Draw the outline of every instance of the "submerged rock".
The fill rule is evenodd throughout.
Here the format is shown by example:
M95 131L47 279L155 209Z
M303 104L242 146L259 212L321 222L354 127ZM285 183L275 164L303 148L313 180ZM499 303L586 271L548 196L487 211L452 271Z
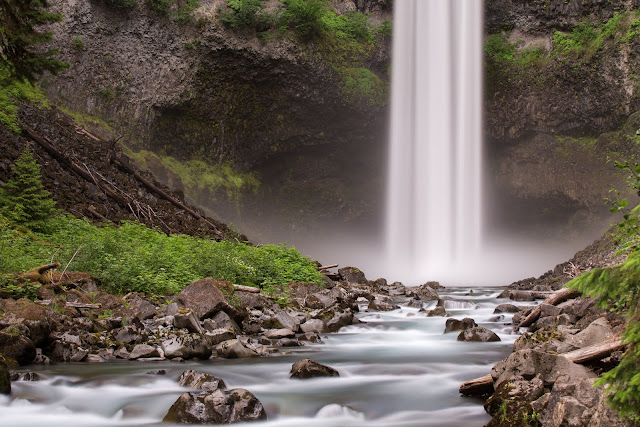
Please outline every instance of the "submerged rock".
M328 377L339 376L339 372L331 367L322 364L310 359L303 359L293 364L290 372L291 374L290 378L307 379L317 377Z

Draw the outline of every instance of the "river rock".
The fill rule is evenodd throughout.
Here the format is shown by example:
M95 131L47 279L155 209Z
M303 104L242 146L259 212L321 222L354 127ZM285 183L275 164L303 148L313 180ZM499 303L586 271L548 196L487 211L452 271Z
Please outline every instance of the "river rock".
M445 329L443 333L447 333L467 330L478 326L473 319L469 318L464 318L461 320L451 318L446 320L446 324Z
M232 339L221 343L216 346L216 351L219 357L231 359L242 358L255 357L259 355L256 352L248 348L237 339Z
M140 343L146 341L146 336L140 333L137 329L132 326L125 326L125 327L113 330L111 334L114 340L117 342L125 344Z
M551 354L529 349L514 352L506 359L499 362L492 368L491 373L496 389L503 381L512 381L524 378L533 378L539 373L546 387L552 386L560 375L568 375L573 378L591 378L596 377L594 373L584 366L573 363L563 356Z
M132 350L129 356L129 359L134 360L141 358L163 357L163 353L156 347L150 345L144 344L137 344Z
M232 331L237 335L241 334L241 330L237 323L224 311L219 311L212 319L218 326L219 328L226 329Z
M232 285L228 282L220 280L214 280L210 278L195 281L186 287L178 294L177 299L179 303L183 306L191 309L199 320L211 317L229 305L221 289L232 289Z
M505 303L499 305L495 308L493 313L495 314L502 313L515 313L519 311L519 307L516 306L512 304Z
M262 404L252 393L245 389L238 388L230 390L209 390L199 393L185 393L179 397L169 410L163 421L171 423L190 424L227 424L252 421L266 420L267 416Z
M391 311L399 308L399 306L388 301L383 300L378 298L376 298L370 302L368 306L368 310L381 311Z
M540 414L540 420L543 426L587 426L595 412L599 402L603 398L601 389L593 387L593 378L573 378L567 375L559 375Z
M346 311L336 313L333 318L326 323L327 329L331 332L337 332L341 328L348 325L352 324L354 318L353 313L349 310L344 310Z
M534 331L545 328L551 329L556 328L560 326L564 326L573 325L575 322L575 318L573 318L569 315L565 314L561 314L556 316L542 317L529 327L529 331Z
M182 373L178 380L179 384L184 387L205 390L209 390L226 389L225 381L212 375L193 370L187 370Z
M33 342L28 338L22 335L5 333L6 332L0 332L0 353L7 359L12 359L20 365L26 365L31 363L35 360L36 354L36 348Z
M472 327L472 328L464 330L457 336L457 341L484 342L495 342L500 341L500 337L492 331L482 327Z
M423 302L419 299L412 298L412 299L408 301L405 305L406 307L419 309L423 308Z
M288 329L272 329L264 331L264 334L266 338L276 340L284 338L290 338L295 336L295 334L292 330Z
M236 338L236 336L231 330L227 329L215 329L210 331L205 332L205 336L209 342L213 346L217 346L219 343Z
M339 376L339 372L331 367L321 364L311 359L303 359L293 364L290 372L291 374L290 378L305 379L316 377L330 377Z
M325 322L320 319L310 319L300 325L301 332L307 333L309 332L322 333L327 331L327 327Z
M440 286L438 282L428 282L420 286L413 288L407 288L406 291L407 296L412 296L417 298L423 301L434 301L439 299L439 296L436 290Z
M484 406L486 412L493 416L497 414L501 406L508 401L518 401L531 402L541 397L544 393L544 384L541 375L538 375L530 380L520 379L502 382L492 395L486 402Z
M295 347L301 346L305 345L298 340L299 339L293 338L283 338L278 340L277 340L274 345L274 346L279 347Z
M200 323L191 309L181 309L174 315L174 319L173 321L175 328L182 329L187 329L188 332L193 333L203 333L204 330Z
M306 332L298 336L298 340L301 341L305 341L313 343L320 343L324 342L321 339L319 334L315 332Z
M61 339L55 341L46 348L47 352L52 360L58 362L81 362L89 353L88 349L81 347L76 344Z
M123 298L129 305L129 309L133 312L135 316L142 320L150 319L154 317L157 313L157 308L152 304L137 293L133 293L128 295Z
M438 306L431 310L427 313L427 317L443 317L447 315L445 308L441 306Z
M400 282L394 282L386 287L385 289L387 292L389 296L398 296L405 295L406 293L406 287Z
M338 272L342 279L349 283L366 285L368 282L365 276L364 272L363 272L357 268L353 267L345 267L339 269Z
M588 327L574 335L568 335L565 340L565 342L578 348L582 348L591 345L601 343L610 339L615 335L609 322L605 317L600 317L592 322Z
M207 359L212 355L213 345L206 335L194 334L188 334L181 336L174 336L162 342L161 345L165 357L169 359L179 358L186 359L196 358L203 359Z

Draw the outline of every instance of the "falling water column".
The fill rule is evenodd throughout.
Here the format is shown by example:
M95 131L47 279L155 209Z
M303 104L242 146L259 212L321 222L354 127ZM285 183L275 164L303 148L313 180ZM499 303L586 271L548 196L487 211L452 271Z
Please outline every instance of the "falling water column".
M483 2L479 0L400 0L395 3L392 81L392 106L387 205L387 247L393 275L411 281L444 277L455 278L456 273L461 274L465 258L474 256L481 246L483 221L482 214L482 28Z

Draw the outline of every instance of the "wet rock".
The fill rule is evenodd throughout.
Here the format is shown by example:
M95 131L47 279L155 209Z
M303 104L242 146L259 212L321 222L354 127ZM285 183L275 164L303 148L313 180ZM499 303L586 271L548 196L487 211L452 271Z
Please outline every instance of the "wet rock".
M206 335L194 334L189 334L182 336L176 336L168 339L162 342L161 345L165 357L169 359L179 358L186 359L196 358L203 359L208 359L212 354L213 350L213 346Z
M188 309L180 309L174 316L173 322L176 329L187 329L188 332L193 333L202 333L205 331L196 317L192 310Z
M391 311L399 308L399 306L388 301L387 301L377 298L370 302L368 306L368 310L381 311Z
M516 313L519 311L519 307L516 306L512 304L504 303L506 304L501 304L497 306L494 310L493 314L502 313Z
M298 336L298 340L301 341L305 341L313 343L323 343L319 334L314 332L307 332Z
M227 390L209 390L203 393L185 393L173 404L164 418L163 422L186 424L227 424L252 421L266 420L267 416L262 404L252 393L245 389L238 389Z
M150 345L144 344L139 344L134 347L129 355L129 360L135 360L141 358L148 358L163 357L163 353L156 347Z
M495 316L488 319L491 322L498 322L506 320L504 315L498 315L500 316Z
M336 313L333 318L326 323L327 329L331 332L337 332L341 328L348 325L352 324L354 317L352 312L348 310L342 312Z
M220 280L214 280L210 278L198 280L187 286L178 294L177 299L179 303L183 306L191 309L199 320L211 317L221 310L227 307L228 303L221 289L232 289L232 285L228 282Z
M363 272L357 268L353 267L346 267L338 269L338 273L341 277L341 278L349 283L361 284L365 285L369 283L368 282Z
M494 332L482 327L474 327L469 329L464 330L457 336L457 341L482 342L496 342L501 340Z
M427 317L443 317L447 315L445 308L441 306L439 306L431 310L427 313Z
M12 359L20 365L26 365L31 363L35 360L36 354L36 348L33 342L28 338L22 335L10 334L2 332L0 335L0 353L7 359Z
M523 378L534 378L539 373L546 387L552 386L560 375L568 375L574 379L583 378L592 378L596 375L586 367L574 363L562 356L542 352L530 349L513 352L507 359L500 362L493 367L491 372L496 388L504 381L512 381Z
M231 359L242 358L255 357L259 355L254 351L248 348L244 345L237 339L232 339L221 343L216 346L216 351L219 357Z
M439 299L439 296L436 290L440 286L438 282L428 282L420 286L413 288L407 288L406 291L407 296L412 296L419 299L423 301L434 301Z
M295 334L292 330L288 329L269 329L271 330L266 330L264 334L266 338L276 340L284 338L290 338L295 336Z
M20 375L18 381L39 381L42 379L41 378L37 373L33 372L27 372Z
M222 379L212 375L193 370L187 370L182 373L178 380L179 384L184 387L205 390L209 390L226 389L226 384Z
M303 346L304 344L298 341L300 340L293 338L283 338L278 340L273 344L277 347L292 347Z
M330 377L339 376L339 372L331 367L322 364L310 359L303 359L293 364L290 372L291 374L290 378L307 379L317 377Z
M423 308L423 304L421 300L417 299L412 299L406 303L406 307L419 309Z
M327 327L325 322L320 319L310 319L300 325L300 329L305 333L312 332L318 333L322 333L327 331Z
M445 329L443 333L447 333L467 330L478 326L473 319L469 318L464 318L461 320L451 318L447 319Z
M394 282L386 287L385 291L386 290L389 296L398 296L405 295L406 293L406 287L400 282Z
M232 331L237 335L241 334L241 330L237 323L224 311L219 311L212 319L218 326L218 328L226 329Z

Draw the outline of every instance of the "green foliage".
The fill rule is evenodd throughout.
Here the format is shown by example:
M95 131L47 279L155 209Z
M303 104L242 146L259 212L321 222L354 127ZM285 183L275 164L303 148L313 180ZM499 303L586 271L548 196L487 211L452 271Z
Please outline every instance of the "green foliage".
M183 235L167 235L134 222L125 222L118 228L111 226L96 227L83 220L67 217L59 217L58 226L46 234L22 231L5 218L0 217L0 273L28 270L34 266L49 262L53 254L64 266L80 247L69 268L88 272L100 278L101 283L113 292L122 293L137 291L158 294L170 291L176 292L196 279L206 277L223 278L234 283L263 288L277 297L290 281L321 282L321 277L314 263L304 257L294 248L283 245L250 246L242 243L224 241L220 242Z
M14 179L8 181L0 190L0 211L7 218L18 224L24 225L33 230L42 230L46 228L51 215L54 211L55 202L49 198L50 193L44 189L41 180L40 168L30 149L26 148L16 161L13 169Z
M42 53L34 48L37 44L51 40L51 33L37 30L40 26L61 20L61 15L53 14L46 11L48 5L46 0L3 0L0 10L0 64L4 68L8 67L13 75L23 78L32 79L35 75L48 71L54 74L68 67L68 64L63 63L55 58L56 48Z
M509 42L505 34L495 34L490 36L485 40L483 48L484 50L484 54L490 59L499 62L507 61L508 62L515 62L515 59L517 51L516 45Z
M326 30L326 23L323 18L327 15L326 2L321 0L282 0L286 5L286 10L282 13L280 21L280 27L285 27L293 29L296 34L302 39L307 41L319 37Z
M613 203L612 211L620 211L624 213L624 220L619 224L625 238L622 251L629 251L629 258L621 265L590 270L569 282L566 287L578 290L589 296L599 299L599 304L604 307L612 307L618 311L626 312L628 319L623 338L627 345L627 349L621 362L617 367L605 373L597 381L597 385L608 385L608 400L612 407L623 415L640 422L640 308L638 304L640 296L640 237L638 225L638 215L640 205L629 211L627 200L621 200ZM628 171L630 175L631 186L640 197L640 164L616 162L616 167Z
M365 68L345 68L340 70L343 75L343 85L342 90L349 99L356 102L363 98L371 105L382 105L386 102L387 96L387 86L376 74Z
M78 37L77 37L73 39L72 43L72 47L77 50L82 50L84 46L84 44L82 38Z
M258 31L264 31L268 29L271 18L268 14L261 12L265 8L265 4L263 0L227 0L227 6L228 10L224 10L220 12L220 21L226 26L233 29L252 28Z
M200 6L199 0L146 0L151 8L176 21L183 24L191 21L192 18L191 13Z
M48 103L43 93L26 79L13 74L10 67L0 62L0 123L15 133L20 133L21 130L18 124L18 110L17 101L22 100L47 106Z

